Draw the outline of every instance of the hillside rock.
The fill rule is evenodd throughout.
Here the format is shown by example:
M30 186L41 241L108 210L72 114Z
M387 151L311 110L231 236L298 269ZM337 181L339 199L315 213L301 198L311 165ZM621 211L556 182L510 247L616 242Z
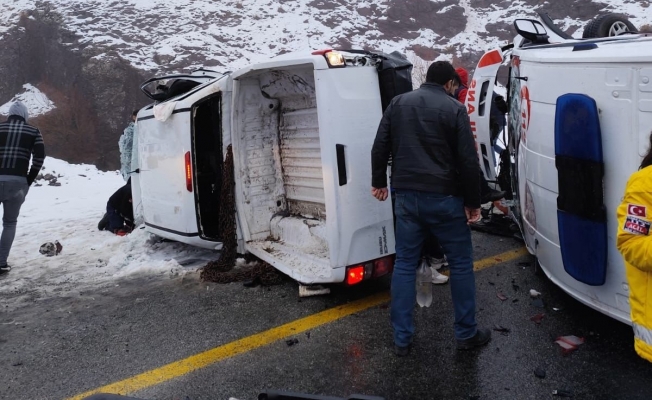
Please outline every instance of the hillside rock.
M88 163L97 165L101 169L119 169L118 139L133 109L146 104L146 99L138 91L139 84L144 80L144 73L134 68L116 53L96 57L97 50L79 45L79 38L62 27L62 19L59 14L48 8L25 12L21 15L18 26L9 31L3 40L3 55L0 59L0 74L4 79L0 80L0 99L11 99L21 88L24 83L33 83L55 103L56 108L44 115L29 120L42 131L48 155L75 163Z
M43 130L49 154L73 162L92 163L103 169L116 169L119 161L117 141L133 109L149 102L139 91L140 82L155 74L186 72L199 66L221 71L237 69L247 64L292 51L307 51L327 47L374 49L389 52L395 50L406 52L416 61L446 59L471 69L485 50L505 44L513 37L512 22L516 17L535 17L538 11L548 12L561 29L576 36L580 36L586 22L602 12L618 12L628 15L636 26L649 25L652 19L649 0L575 0L561 1L539 0L361 0L169 0L164 2L77 0L20 0L6 3L0 16L0 42L3 52L0 63L0 105L9 100L27 83L35 85L57 105L54 110L32 121Z

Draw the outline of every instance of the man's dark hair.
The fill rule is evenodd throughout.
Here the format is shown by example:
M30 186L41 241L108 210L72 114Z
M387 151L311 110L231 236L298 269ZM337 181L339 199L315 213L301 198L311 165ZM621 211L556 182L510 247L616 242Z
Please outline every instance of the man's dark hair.
M427 72L426 79L426 83L434 83L442 85L445 85L448 81L453 80L456 73L454 68L450 62L444 61L437 61L430 65Z
M460 78L459 74L455 73L452 80L453 80L456 85L462 86L461 77Z
M133 116L137 116L139 110L138 109L134 109L136 110L133 110L131 115Z
M644 157L640 165L639 169L642 169L652 165L652 133L651 133L649 138L650 144L650 146L647 153Z

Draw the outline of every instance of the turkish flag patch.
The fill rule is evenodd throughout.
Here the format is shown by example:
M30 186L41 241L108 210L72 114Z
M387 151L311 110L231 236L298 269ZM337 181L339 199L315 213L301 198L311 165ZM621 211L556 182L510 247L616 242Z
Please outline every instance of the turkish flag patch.
M628 204L628 209L627 214L633 216L637 217L646 218L647 216L647 211L645 206L638 205L634 204Z

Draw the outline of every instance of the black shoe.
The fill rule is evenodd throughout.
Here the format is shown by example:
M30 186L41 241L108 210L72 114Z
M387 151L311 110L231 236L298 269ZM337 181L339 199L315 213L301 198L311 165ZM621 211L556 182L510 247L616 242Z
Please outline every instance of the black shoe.
M98 229L101 231L105 230L108 224L108 215L106 212L98 224Z
M481 203L483 204L503 199L505 196L506 192L493 189L490 189L489 192L481 196Z
M411 345L410 347L410 345L403 347L396 345L394 346L395 354L400 357L404 357L408 355L410 352Z
M0 266L0 275L3 274L8 273L12 268L8 265L2 265L4 266Z
M491 339L491 331L488 329L478 329L476 335L468 339L464 340L457 340L457 350L470 350L484 345L488 343Z

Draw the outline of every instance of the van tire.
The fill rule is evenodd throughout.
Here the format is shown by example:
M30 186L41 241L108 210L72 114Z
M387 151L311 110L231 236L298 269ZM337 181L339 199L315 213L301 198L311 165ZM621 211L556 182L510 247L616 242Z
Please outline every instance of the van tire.
M636 27L624 15L618 14L606 14L597 16L586 25L582 38L593 38L617 36L626 32L637 32Z

